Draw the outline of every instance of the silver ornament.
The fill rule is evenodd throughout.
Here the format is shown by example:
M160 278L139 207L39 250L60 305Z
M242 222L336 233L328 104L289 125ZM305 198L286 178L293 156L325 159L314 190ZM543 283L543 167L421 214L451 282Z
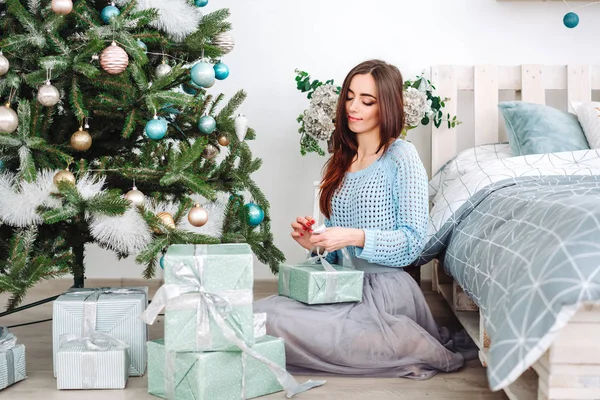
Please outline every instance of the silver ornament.
M133 205L140 205L144 204L145 199L145 195L134 186L130 191L126 193L125 198L130 201Z
M235 123L235 131L238 138L240 142L244 141L248 128L248 119L244 115L240 114L235 118L234 125Z
M4 106L0 106L0 133L13 133L17 129L18 125L18 117L16 112L9 107L9 103Z
M9 60L3 55L1 51L0 52L0 76L2 76L8 72L10 65Z
M170 73L172 69L171 66L165 63L161 63L156 69L155 73L156 77L160 78L165 76L169 74Z
M37 98L40 103L45 106L50 107L54 106L59 102L60 98L60 94L57 88L52 85L48 80L45 85L41 86L38 91Z
M202 153L202 157L205 159L209 160L213 158L219 154L219 149L215 146L211 144L207 144Z
M221 50L223 54L227 54L231 52L234 47L234 38L230 33L226 32L222 32L214 36L212 40L212 44L216 46Z

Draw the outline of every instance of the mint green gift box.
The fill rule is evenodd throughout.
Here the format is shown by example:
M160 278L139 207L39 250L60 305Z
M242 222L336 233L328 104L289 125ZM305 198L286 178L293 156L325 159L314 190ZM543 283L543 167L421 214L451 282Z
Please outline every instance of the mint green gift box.
M174 375L171 376L174 389L174 398L178 400L216 400L249 399L281 391L283 390L273 373L264 364L238 350L238 352L186 352L172 353L174 359ZM166 399L166 351L163 339L147 342L149 360L148 369L148 393ZM285 369L285 352L283 339L270 336L265 336L257 340L254 349L269 360ZM245 396L242 390L245 386Z
M225 336L205 306L206 297L199 296L200 288L215 301L217 310L224 310L223 319L238 333L238 337L251 347L254 343L253 288L253 265L254 257L249 244L220 244L216 245L171 245L164 257L164 284L177 286L184 294L166 304L164 330L167 351L215 351L236 350Z
M350 267L329 264L330 270L325 269L321 264L301 264L295 265L279 264L278 293L283 296L288 297L307 304L325 304L362 301L364 272Z

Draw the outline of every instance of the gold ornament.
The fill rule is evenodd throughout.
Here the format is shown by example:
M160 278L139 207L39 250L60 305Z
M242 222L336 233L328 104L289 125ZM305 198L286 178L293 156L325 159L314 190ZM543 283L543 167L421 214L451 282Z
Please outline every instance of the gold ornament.
M52 11L60 15L66 15L70 13L72 11L73 7L73 2L70 0L52 0L51 5Z
M92 138L90 134L81 127L80 126L79 130L72 135L70 141L71 147L78 151L86 151L91 147L92 143Z
M101 53L100 60L101 67L107 72L114 75L119 74L125 70L128 66L129 60L127 53L113 41L110 47L108 47Z
M208 222L208 214L207 210L202 207L198 204L195 204L190 210L188 214L188 220L190 224L196 227L200 227L204 225Z
M167 212L161 212L156 215L162 220L163 224L169 227L174 229L176 226L175 227L175 222L171 214Z
M76 181L75 176L67 169L59 171L57 174L56 173L53 179L55 185L56 185L61 181L66 181L74 185Z
M130 191L126 193L125 198L126 199L130 201L133 205L140 205L144 204L145 199L145 195L134 186Z
M218 143L222 146L228 146L230 143L230 141L226 135L222 135L218 137Z
M16 112L10 108L10 104L8 103L4 106L0 106L0 133L13 133L17 129L18 125L18 116Z

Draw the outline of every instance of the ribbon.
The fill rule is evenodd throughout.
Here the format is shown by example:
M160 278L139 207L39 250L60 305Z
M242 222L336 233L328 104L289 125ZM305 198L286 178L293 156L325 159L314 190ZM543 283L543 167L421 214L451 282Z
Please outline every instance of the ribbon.
M180 263L174 266L173 272L188 285L182 285L164 284L156 293L148 308L143 312L141 317L143 321L149 324L153 324L161 310L166 307L171 308L171 303L184 301L191 294L198 302L198 312L200 320L199 330L201 337L205 337L206 333L210 334L209 317L214 321L226 339L245 353L263 363L270 369L286 392L288 398L318 386L324 385L325 381L310 381L300 384L283 368L263 356L254 349L249 347L243 340L238 337L241 333L231 322L231 303L220 293L211 293L206 291L204 285L204 260L208 245L195 245L194 268L190 268L184 263ZM165 394L167 399L175 399L175 392L174 374L175 368L175 354L171 352L166 352ZM234 299L239 294L252 302L252 290L241 290L239 291L229 291L230 295L234 294Z
M97 304L101 295L119 295L142 294L146 297L147 295L145 291L141 289L129 288L120 288L101 287L97 288L80 288L68 290L65 294L83 295L87 295L84 299L82 320L83 318L82 337L87 337L96 331ZM147 297L144 303L147 304Z
M98 352L107 351L113 349L129 349L128 344L108 334L99 332L93 332L81 338L71 334L64 334L60 336L60 349L78 348L83 345L87 350L82 355L80 368L82 376L82 389L92 389L96 388L98 369Z
M7 366L8 369L7 374L7 387L15 383L15 371L14 352L14 348L16 344L16 338L13 334L9 332L7 327L0 327L0 352L4 353L6 354Z
M266 330L267 314L265 313L254 313L254 335L255 339L257 339L266 335Z

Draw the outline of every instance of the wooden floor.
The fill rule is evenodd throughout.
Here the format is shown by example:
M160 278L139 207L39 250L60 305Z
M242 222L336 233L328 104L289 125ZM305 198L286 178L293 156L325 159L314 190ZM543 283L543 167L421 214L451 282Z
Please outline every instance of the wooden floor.
M458 372L438 375L427 381L415 381L399 378L386 378L326 377L327 382L324 386L299 395L293 398L310 400L343 399L349 400L426 399L508 399L503 392L491 392L488 387L484 368L476 361L471 361ZM38 324L11 328L12 332L17 336L18 342L26 345L27 369L28 378L0 392L0 400L80 400L84 394L87 399L134 400L157 399L147 393L147 377L130 377L126 390L95 391L58 391L52 371L51 321ZM0 325L9 326L25 323L32 321L52 318L52 304L48 303L14 314L0 318ZM427 300L438 323L451 329L458 327L451 311L438 294L426 290ZM63 279L43 284L32 289L24 304L55 295L67 289L71 282ZM86 287L140 285L140 281L106 281L95 280L86 282ZM276 292L276 286L271 282L257 282L255 291L255 300ZM162 320L150 326L150 340L162 337ZM286 398L281 392L260 398L266 400ZM7 296L0 294L0 310L4 310ZM324 379L317 376L309 377L295 376L300 382L309 378ZM156 289L156 285L149 285L151 297Z

